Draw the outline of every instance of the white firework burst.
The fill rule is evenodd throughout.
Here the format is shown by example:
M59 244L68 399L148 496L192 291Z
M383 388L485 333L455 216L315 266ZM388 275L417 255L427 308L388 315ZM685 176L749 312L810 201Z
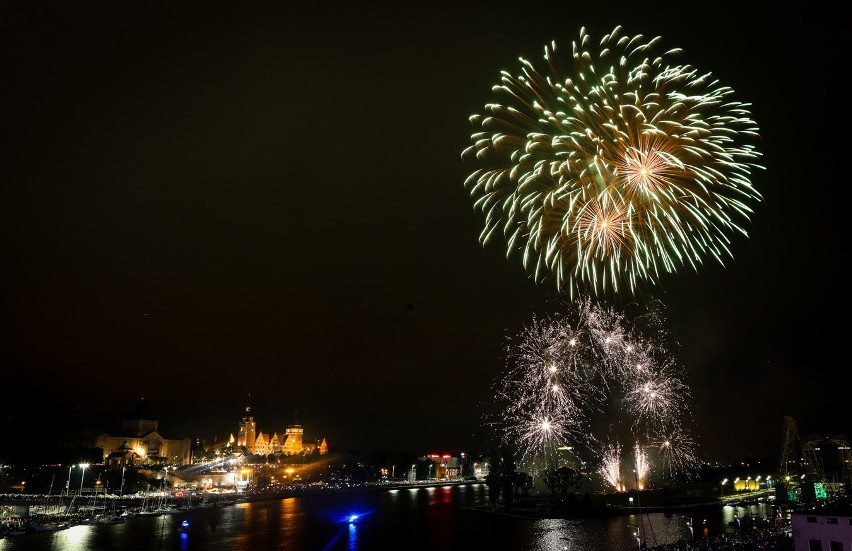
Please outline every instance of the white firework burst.
M687 412L691 396L688 386L679 379L679 371L662 343L631 326L623 315L589 298L582 298L570 304L567 313L534 318L507 346L508 371L494 384L498 411L488 420L503 444L516 448L519 463L530 465L551 464L559 459L559 448L568 446L602 463L599 472L608 485L617 485L611 479L613 454L640 441L646 446L651 445L650 440L666 433L678 436L678 442L686 442L688 432L679 424ZM685 450L678 455L667 454L656 459L666 462L659 470L671 474L689 467L692 458ZM644 456L644 463L636 468L648 466L648 458ZM604 448L603 441L616 443Z

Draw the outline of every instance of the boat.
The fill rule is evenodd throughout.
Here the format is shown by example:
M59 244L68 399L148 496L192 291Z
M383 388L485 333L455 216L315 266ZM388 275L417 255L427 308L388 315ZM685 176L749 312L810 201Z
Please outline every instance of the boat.
M102 516L97 519L97 524L111 524L109 525L120 524L126 522L126 519L118 515L105 515L107 516Z
M156 509L156 511L160 513L161 514L167 515L174 514L182 512L180 509L174 507L168 506L164 506Z
M135 516L144 517L153 517L162 515L160 499L144 498L141 506L138 510Z
M69 526L67 523L58 521L50 521L46 522L34 523L28 525L25 531L36 533L37 532L50 532L57 531L69 528Z

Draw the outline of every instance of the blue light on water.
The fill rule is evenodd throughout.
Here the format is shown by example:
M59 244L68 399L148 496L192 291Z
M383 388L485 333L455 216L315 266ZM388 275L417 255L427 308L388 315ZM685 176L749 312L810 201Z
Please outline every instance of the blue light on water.
M330 551L336 542L346 533L348 527L348 551L358 551L358 539L357 530L358 526L365 516L373 511L363 511L356 513L350 513L343 516L339 516L337 522L343 525L339 530L323 549L323 551Z
M342 524L347 524L351 525L360 524L366 521L366 516L374 511L361 510L357 508L352 508L347 513L340 515L336 515L336 522Z
M350 523L348 527L349 529L348 551L357 551L358 547L357 526L356 524Z

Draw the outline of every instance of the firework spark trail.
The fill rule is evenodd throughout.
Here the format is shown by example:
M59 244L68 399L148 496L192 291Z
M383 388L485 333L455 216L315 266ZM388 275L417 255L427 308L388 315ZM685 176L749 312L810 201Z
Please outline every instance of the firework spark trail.
M647 454L638 441L634 447L634 470L636 478L636 484L639 489L644 489L650 469L649 459Z
M535 319L513 357L517 366L498 382L497 399L506 405L499 422L505 440L516 443L522 451L521 461L529 455L549 455L564 442L584 438L581 409L587 400L582 393L582 382L566 362L565 347L559 344L565 339L560 327Z
M640 284L654 284L663 275L687 266L697 270L707 257L722 263L731 253L729 246L733 235L745 235L753 204L763 199L750 180L761 155L750 142L759 138L757 125L750 118L750 105L734 100L732 89L692 67L671 61L683 52L677 49L657 53L661 37L648 40L641 36L627 37L618 26L594 48L585 28L567 56L553 43L544 49L544 70L522 58L519 76L502 71L500 83L491 88L499 100L486 104L483 112L469 118L476 129L461 157L479 165L464 181L477 209L486 216L480 239L483 244L502 231L510 252L521 251L525 268L533 272L537 281L554 276L557 288L599 294L627 287L634 293Z
M624 316L586 297L572 302L567 312L533 319L517 337L509 339L507 346L508 371L494 383L498 411L488 421L504 443L517 449L519 463L529 466L534 471L542 465L548 467L559 459L559 448L568 445L596 461L611 461L613 453L610 447L603 447L602 442L616 442L620 458L620 438L630 438L627 448L640 441L649 446L650 441L671 434L673 442L686 443L689 435L682 425L689 412L690 390L679 378L680 373L662 343L630 326ZM695 457L686 446L666 450L667 455L658 457L670 475L692 467ZM652 328L657 322L652 319L659 314L648 313ZM611 470L611 465L600 468Z
M614 490L619 490L621 486L621 476L620 472L621 460L621 451L620 444L608 444L603 450L599 472L605 482L612 486Z
M674 426L660 431L651 445L659 450L659 460L662 468L663 474L672 477L677 473L689 474L688 467L697 463L699 459L696 451L696 444L689 434L679 426Z
M625 400L628 409L634 416L634 422L638 424L648 417L653 422L660 422L678 415L685 406L690 394L689 388L679 380L667 373L665 369L657 368L653 365L639 364L643 367L636 370L632 378L631 387L626 393Z

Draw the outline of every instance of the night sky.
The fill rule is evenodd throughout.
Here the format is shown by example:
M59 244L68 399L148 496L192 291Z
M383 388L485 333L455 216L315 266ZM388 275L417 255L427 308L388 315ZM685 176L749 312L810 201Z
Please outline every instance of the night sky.
M404 4L389 8L311 3L312 8L158 3L55 5L15 1L0 4L2 52L2 237L4 262L1 409L5 432L38 441L88 427L111 431L143 396L167 435L213 440L234 433L249 393L260 432L280 432L295 419L310 439L324 437L332 448L423 453L486 450L479 418L491 395L491 382L506 368L505 337L517 334L533 315L560 308L554 282L536 283L498 239L484 247L478 239L483 220L462 184L472 168L460 158L472 131L467 117L482 110L502 69L516 72L520 55L537 62L552 39L568 49L583 25L596 40L620 23L628 35L662 36L665 46L684 48L682 60L716 76L752 107L763 167L752 180L762 197L747 228L749 235L732 239L733 259L666 276L638 300L660 299L694 398L695 435L704 456L722 461L779 454L787 414L797 420L800 434L852 434L849 411L845 319L848 308L845 203L848 110L838 14L808 2L791 11L742 12L743 3L548 2L469 5Z

